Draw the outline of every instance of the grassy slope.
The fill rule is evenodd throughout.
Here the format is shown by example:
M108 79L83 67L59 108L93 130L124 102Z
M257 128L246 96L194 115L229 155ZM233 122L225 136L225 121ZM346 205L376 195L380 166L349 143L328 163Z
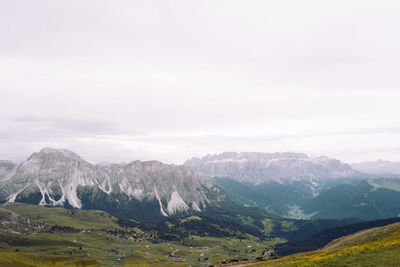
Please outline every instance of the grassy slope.
M6 252L0 252L0 266L6 267L11 266L9 267L36 266L80 266L93 267L99 265L95 261L91 260L87 260L75 258L59 256L48 256L28 253Z
M377 178L379 179L368 178L370 179L367 179L367 182L375 188L372 190L376 190L380 188L384 188L400 192L400 183L399 179Z
M343 237L333 241L325 247L328 249L320 250L306 253L302 253L277 259L251 265L252 266L398 266L400 259L400 222L392 225L370 229L361 233L355 234L351 236Z
M365 220L374 220L398 216L400 213L400 208L397 204L400 200L400 179L393 179L379 178L377 179L370 179L340 184L322 192L316 197L304 203L302 208L306 214L315 214L310 218L337 218L356 217Z
M363 222L354 224L350 224L338 227L329 228L316 234L301 240L292 240L275 246L275 250L277 255L282 256L291 255L297 253L311 251L323 248L325 246L334 240L341 237L351 235L358 232L376 227L386 226L391 224L400 222L400 218L396 217L387 219Z
M236 238L225 238L192 236L180 241L166 241L158 243L153 243L149 233L144 233L139 229L134 229L138 235L122 235L114 232L123 228L116 223L116 219L106 213L98 211L77 210L73 212L60 208L49 208L32 205L15 203L11 205L5 205L0 208L2 213L22 214L33 222L43 222L50 226L55 225L73 227L80 230L76 232L58 231L52 233L38 232L34 233L30 232L13 233L6 231L8 227L0 231L0 252L4 254L0 258L0 266L55 266L56 261L59 266L82 266L96 263L102 266L146 266L150 265L161 266L168 266L168 264L178 264L197 266L216 264L231 258L244 258L257 257L272 250L273 245L277 242L282 242L281 238L265 241L261 241L253 236L248 235L246 240L240 240ZM185 263L167 256L173 253L177 256L184 257ZM195 220L194 216L185 220ZM118 255L110 250L118 250ZM18 247L21 252L15 252ZM71 250L74 255L69 255Z
M24 246L26 240L20 243L6 244L1 241L0 250L10 252L14 251L17 247L24 253L31 253L52 258L67 257L72 261L79 259L89 261L95 261L100 265L104 266L128 264L159 264L178 263L180 262L166 256L174 252L178 256L185 258L186 262L203 264L220 263L226 259L235 258L245 258L258 256L265 250L271 250L274 241L264 242L259 242L253 239L243 240L206 237L194 237L184 241L187 245L182 245L178 242L165 242L154 244L147 241L139 242L94 232L90 233L70 233L62 235L58 234L42 234L23 236L32 243ZM12 235L14 242L22 236L7 233L8 238ZM69 246L74 252L74 256L67 256ZM113 253L109 254L109 249L118 249L119 255ZM7 236L3 232L0 238L4 242ZM0 266L5 266L3 265L0 260ZM18 255L24 255L19 252ZM82 250L78 249L82 246Z
M89 210L69 210L62 208L46 208L36 205L29 205L20 203L4 204L2 209L6 209L29 218L33 221L42 222L51 225L59 225L73 227L77 229L109 228L117 229L120 228L116 223L116 219L103 211Z

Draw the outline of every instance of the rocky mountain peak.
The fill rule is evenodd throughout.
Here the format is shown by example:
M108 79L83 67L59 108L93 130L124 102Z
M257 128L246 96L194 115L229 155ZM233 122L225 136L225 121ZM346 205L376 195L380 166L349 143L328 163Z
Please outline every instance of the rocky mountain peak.
M18 166L17 173L25 173L27 174L32 173L36 175L34 176L40 176L45 177L44 173L54 172L54 170L59 170L63 169L64 174L69 169L80 167L80 168L87 167L91 164L85 161L79 156L75 153L71 151L64 149L44 148L37 152L33 153L27 160L23 162ZM29 177L33 177L34 175L28 175Z
M43 159L56 159L63 160L61 159L76 160L81 160L80 156L75 153L75 152L65 149L64 149L44 148L39 151L39 153L33 153L32 157Z

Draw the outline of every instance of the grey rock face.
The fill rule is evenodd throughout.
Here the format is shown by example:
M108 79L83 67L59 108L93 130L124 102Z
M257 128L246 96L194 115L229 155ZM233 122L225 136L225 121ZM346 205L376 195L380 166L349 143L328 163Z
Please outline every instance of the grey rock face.
M305 180L317 183L332 179L356 176L361 174L350 167L350 165L342 163L338 160L325 157L311 158L304 154L287 152L283 153L270 153L248 152L244 153L226 152L218 155L208 155L200 159L194 158L185 162L184 165L200 174L201 176L210 177L227 177L242 182L249 182L255 184L260 184L269 181L276 181L282 183L301 181Z
M0 160L0 199L3 197L7 195L10 190L8 189L7 182L15 173L17 168L17 165L14 163L10 161L4 160Z
M111 201L118 202L117 198L123 196L129 199L134 199L136 203L148 201L158 203L160 213L164 216L168 216L183 212L199 212L211 205L215 205L224 199L225 195L213 186L201 180L198 175L191 170L183 166L167 165L157 161L150 161L146 162L136 161L126 164L107 164L97 165L87 162L73 152L66 150L46 148L34 154L15 169L15 173L1 185L0 197L5 201L12 202L21 199L42 205L62 206L67 203L76 209L86 206L78 196L81 188L90 188L94 192L98 192ZM95 195L89 197L95 200Z
M10 161L4 160L0 160L0 182L5 179L6 179L13 174L13 170L14 172L17 166L16 164Z

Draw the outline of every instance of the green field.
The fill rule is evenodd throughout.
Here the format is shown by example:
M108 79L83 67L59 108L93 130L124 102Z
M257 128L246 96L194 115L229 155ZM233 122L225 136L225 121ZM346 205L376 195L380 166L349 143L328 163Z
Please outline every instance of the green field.
M121 228L116 223L116 219L105 212L92 210L70 210L57 207L47 208L36 205L30 205L19 203L9 203L2 206L5 209L29 218L34 221L41 222L51 225L60 225L73 227L78 229L111 228Z
M69 210L58 208L48 208L39 206L16 203L2 206L0 213L8 225L3 227L0 232L0 250L3 254L0 258L0 266L125 266L163 266L174 265L190 266L218 265L231 259L252 259L264 255L269 255L274 244L284 240L280 239L261 240L248 234L244 239L225 237L198 236L192 235L178 241L167 241L159 242L155 240L150 232L144 232L138 228L132 228L126 229L117 224L117 219L101 211ZM194 217L188 217L181 220L198 220Z
M172 242L154 243L147 241L136 241L94 231L89 233L47 234L23 235L22 234L0 233L1 240L0 247L1 251L14 252L17 248L21 251L17 253L13 252L13 260L19 255L31 254L50 255L61 257L66 257L75 260L77 259L95 262L101 265L119 265L124 263L139 264L143 263L156 264L177 263L183 260L176 260L168 256L172 254L183 258L184 262L188 262L195 265L210 264L218 264L226 260L233 258L241 259L246 258L254 258L262 254L263 251L268 251L276 241L262 242L250 239L246 240L233 239L197 237L195 236L183 241L187 245L181 245L180 242ZM111 248L119 253L110 252Z
M94 266L98 266L96 261L84 259L75 258L59 256L54 256L35 254L30 253L14 252L0 252L0 265L5 267L9 266L13 266L17 267L22 266L85 266L89 267Z

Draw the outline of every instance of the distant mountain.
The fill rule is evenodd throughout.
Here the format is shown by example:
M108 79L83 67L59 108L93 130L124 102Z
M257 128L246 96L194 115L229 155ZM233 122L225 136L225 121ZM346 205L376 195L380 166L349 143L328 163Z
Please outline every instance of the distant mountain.
M14 163L10 161L4 160L0 160L0 182L9 178L9 177L13 175L13 173L17 167L17 164Z
M263 208L270 212L286 217L298 219L342 219L352 217L367 220L383 219L400 215L400 179L378 178L370 178L362 180L338 179L326 183L317 196L312 196L311 190L306 183L300 181L289 184L283 184L273 181L257 185L246 183L241 183L231 179L225 178L213 178L212 181L226 192L229 197L237 203L244 206L250 206Z
M248 182L239 182L232 179L215 177L210 180L224 190L230 199L243 206L263 208L272 213L285 217L297 219L307 219L310 215L304 213L302 209L303 204L317 196L317 194L334 186L346 182L353 181L359 179L348 179L344 178L331 180L327 181L315 188L315 182L313 183L306 181L295 181L291 183L281 183L274 181L270 181L255 185Z
M300 200L312 198L312 193L309 187L300 188L302 183L287 184L283 184L273 181L263 183L258 185L254 185L250 183L243 183L227 178L222 178L215 177L211 181L223 189L232 200L241 205L249 207L258 207L263 208L273 213L286 217L301 219L307 217L303 214L290 214L291 210L294 210Z
M108 164L94 165L84 160L73 152L66 150L45 148L38 153L34 153L25 161L18 166L9 162L1 162L0 169L0 202L22 202L42 205L71 207L75 208L104 210L116 216L138 219L155 219L182 214L184 215L201 212L217 206L226 200L226 196L220 189L209 182L202 181L196 173L183 166L167 165L157 161L150 161L146 162L134 161L128 164Z
M249 182L256 185L266 182L275 181L281 183L289 183L299 181L307 181L315 185L315 189L320 184L328 180L349 177L362 176L363 174L353 169L350 165L342 163L338 160L325 157L311 158L304 154L287 152L283 153L271 153L249 152L240 153L232 152L225 152L225 153L214 155L208 155L200 159L194 158L186 161L184 165L195 171L205 177L225 177L242 182Z
M312 218L336 218L357 217L366 220L380 219L385 218L400 216L400 179L377 178L375 179L371 178L362 181L343 183L322 192L316 197L303 204L302 209L306 214L310 214Z
M304 154L287 152L283 153L272 153L250 152L239 153L233 152L227 152L216 155L208 155L202 158L194 158L186 161L184 165L221 187L233 200L242 205L249 206L257 206L277 214L294 218L307 218L299 208L302 202L316 196L322 191L344 181L365 178L367 175L353 169L350 165L343 163L338 160L325 157L311 158Z
M356 163L351 164L352 167L357 170L366 173L378 175L391 176L395 175L400 177L400 162L395 162L384 160L379 160L375 161L371 161Z

